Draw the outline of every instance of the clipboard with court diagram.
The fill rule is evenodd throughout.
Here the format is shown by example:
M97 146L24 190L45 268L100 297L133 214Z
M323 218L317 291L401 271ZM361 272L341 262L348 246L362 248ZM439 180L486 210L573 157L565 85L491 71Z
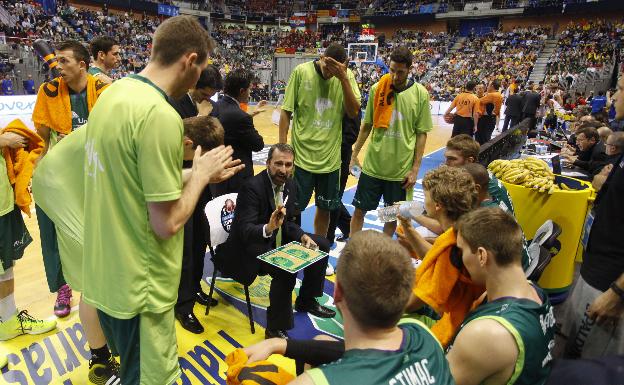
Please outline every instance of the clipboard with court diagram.
M291 273L295 273L307 267L328 255L328 254L322 251L305 248L301 243L294 241L261 255L256 258Z

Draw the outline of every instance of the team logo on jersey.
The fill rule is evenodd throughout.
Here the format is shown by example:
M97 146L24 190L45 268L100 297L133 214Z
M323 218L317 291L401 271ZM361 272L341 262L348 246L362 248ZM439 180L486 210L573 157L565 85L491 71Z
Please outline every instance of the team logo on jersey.
M401 112L400 112L396 109L394 109L392 113L390 122L390 126L394 125L396 121L400 121L404 120L404 117Z
M318 98L315 103L315 107L317 111L318 114L321 115L327 110L333 107L333 102L330 100L326 98Z
M236 205L232 199L227 199L224 203L223 209L222 207L221 212L221 223L224 230L228 233L230 233L231 227L234 217L234 212Z

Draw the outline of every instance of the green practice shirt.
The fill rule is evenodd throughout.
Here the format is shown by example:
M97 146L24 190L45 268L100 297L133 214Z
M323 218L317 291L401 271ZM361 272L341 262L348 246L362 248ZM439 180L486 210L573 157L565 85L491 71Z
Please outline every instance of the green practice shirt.
M513 374L506 384L529 385L538 385L546 383L551 370L552 358L552 350L554 346L555 326L555 319L553 309L547 297L542 290L534 286L542 301L541 305L531 300L511 297L506 297L483 303L467 316L461 325L457 335L471 321L482 319L491 319L496 321L504 327L514 338L518 351L518 356ZM452 343L447 349L452 349Z
M292 72L286 90L284 102L282 109L293 113L293 118L291 138L293 147L295 151L295 165L307 171L314 173L327 173L332 172L340 168L341 161L342 121L344 114L344 97L340 81L334 77L326 81L315 67L314 62L308 62L298 65ZM359 103L361 96L354 76L351 71L347 70L348 79L356 98Z
M0 152L0 216L6 215L11 212L14 208L14 192L12 187L9 181L7 169L6 162L4 158Z
M369 385L376 385L380 384L397 385L417 384L422 385L450 385L455 384L450 372L448 364L441 346L425 325L414 319L400 322L399 328L403 331L403 340L399 349L394 351L373 349L352 349L345 351L343 357L336 362L324 365L306 372L316 385L348 384Z
M182 261L183 230L168 239L161 239L153 232L148 215L148 202L165 202L179 199L182 191L183 125L180 116L167 101L165 93L147 79L133 74L114 83L101 96L92 111L87 129L85 163L85 197L84 256L83 278L85 283L83 296L85 301L115 318L128 319L145 312L160 313L171 309L176 302Z
M393 111L388 129L373 127L369 145L363 165L362 171L368 175L379 179L391 181L402 181L412 167L414 158L414 152L417 142L417 135L429 132L433 129L428 92L421 84L415 83L403 91L394 94ZM373 97L367 105L364 120L366 124L373 124L374 108ZM378 83L371 86L370 95L375 95Z
M61 229L81 244L83 243L84 211L84 160L86 137L86 125L76 130L61 141L39 161L33 175L32 182L32 192L37 204L54 223L56 227Z

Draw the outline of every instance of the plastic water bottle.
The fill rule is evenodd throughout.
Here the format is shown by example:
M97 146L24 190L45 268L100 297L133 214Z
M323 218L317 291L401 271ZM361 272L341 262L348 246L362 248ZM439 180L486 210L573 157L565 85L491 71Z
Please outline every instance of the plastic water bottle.
M350 170L350 172L356 179L360 179L359 178L361 174L361 167L357 165L353 165Z
M415 219L417 216L422 214L423 208L423 203L416 201L408 201L404 202L401 202L397 204L379 209L377 210L378 220L383 223L395 221L397 220L397 215L401 214L400 215L406 218Z

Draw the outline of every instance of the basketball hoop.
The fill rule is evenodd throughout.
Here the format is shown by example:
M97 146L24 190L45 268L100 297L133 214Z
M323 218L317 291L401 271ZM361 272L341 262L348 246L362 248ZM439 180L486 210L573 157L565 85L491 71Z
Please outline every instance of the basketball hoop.
M360 58L357 58L354 60L356 68L361 69L362 62L363 64L365 60Z

